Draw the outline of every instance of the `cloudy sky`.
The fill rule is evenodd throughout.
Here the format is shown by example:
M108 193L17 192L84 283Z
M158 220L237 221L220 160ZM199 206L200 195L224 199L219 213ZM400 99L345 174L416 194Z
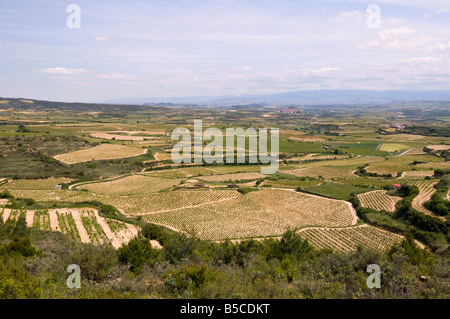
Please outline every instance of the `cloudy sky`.
M429 90L450 89L450 1L446 0L345 0L315 0L311 1L293 0L90 0L0 0L0 97L22 97L53 100L94 102L118 98L210 96L253 94L268 94L288 91L326 89L376 89ZM77 22L66 9L72 3L80 7L80 28L69 28L68 24ZM374 14L365 12L370 4L377 4L381 10L380 28L374 28Z

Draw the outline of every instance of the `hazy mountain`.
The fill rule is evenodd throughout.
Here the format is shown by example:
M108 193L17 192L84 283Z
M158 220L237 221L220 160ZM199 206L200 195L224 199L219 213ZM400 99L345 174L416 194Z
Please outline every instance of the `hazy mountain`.
M293 104L311 104L315 105L322 104L362 104L385 103L397 101L419 101L442 100L450 100L450 91L412 91L390 90L381 91L361 90L317 90L313 91L306 91L286 92L269 95L251 95L210 97L212 96L188 97L144 98L127 98L103 101L107 103L122 104L168 103L185 104L205 104L219 106L223 106L239 104L251 104L255 103L264 104L282 105Z

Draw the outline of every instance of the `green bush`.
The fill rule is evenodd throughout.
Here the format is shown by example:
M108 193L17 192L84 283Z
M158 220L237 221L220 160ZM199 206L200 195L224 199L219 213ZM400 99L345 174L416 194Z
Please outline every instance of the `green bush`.
M133 238L128 244L121 247L118 251L118 259L120 263L129 265L132 272L138 273L142 270L143 266L151 264L157 260L161 253L156 249L153 248L150 242L147 238Z

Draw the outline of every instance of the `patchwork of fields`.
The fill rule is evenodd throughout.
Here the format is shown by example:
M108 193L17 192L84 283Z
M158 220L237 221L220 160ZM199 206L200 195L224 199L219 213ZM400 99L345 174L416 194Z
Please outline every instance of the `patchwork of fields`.
M0 191L7 190L16 198L31 199L49 209L20 211L1 207L3 220L15 219L23 213L29 226L44 230L58 231L77 241L96 244L109 244L116 248L137 235L138 229L135 225L101 217L95 209L53 209L55 201L61 206L84 202L98 202L113 206L126 216L197 236L202 240L217 241L229 238L239 240L254 238L278 237L289 229L294 229L314 246L344 252L356 250L359 245L383 251L403 240L402 236L361 223L348 200L352 194L356 194L362 205L380 211L395 212L395 204L402 198L388 195L384 187L399 183L412 183L419 187L420 193L412 204L414 208L427 215L434 215L422 206L435 191L433 187L437 182L434 176L434 168L450 168L440 157L424 153L422 149L426 146L441 143L438 139L419 136L415 139L409 134L376 137L371 129L346 128L342 137L323 136L290 130L280 142L280 152L288 156L280 164L279 173L272 176L260 174L260 165L230 165L214 166L184 165L174 166L160 161L170 160L170 142L167 137L168 128L155 128L150 131L137 131L132 125L108 126L93 124L80 131L81 126L56 126L53 130L69 130L86 138L71 148L60 147L49 155L59 161L58 165L65 168L74 164L85 163L86 167L103 164L88 162L137 157L140 163L124 174L118 167L114 174L100 175L93 179L85 178L79 173L76 178L57 177L46 179L18 179L29 177L0 178ZM368 173L380 174L368 177L357 171L364 166ZM141 156L147 152L147 148L152 152L154 160ZM69 184L69 189L57 190L56 185ZM227 188L228 183L235 183L239 189ZM112 142L98 145L99 141L106 139ZM158 141L162 146L156 146L149 141ZM6 205L8 200L2 199L0 205ZM120 144L113 144L114 140L124 142ZM327 147L332 147L335 151L328 151Z

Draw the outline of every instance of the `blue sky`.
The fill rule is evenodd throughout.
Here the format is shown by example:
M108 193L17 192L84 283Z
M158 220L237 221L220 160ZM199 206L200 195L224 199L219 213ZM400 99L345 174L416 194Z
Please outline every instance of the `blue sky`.
M326 89L383 89L424 90L450 89L450 0L430 0L340 1L334 0L296 1L274 0L156 0L148 1L124 0L72 1L48 0L0 0L0 96L87 102L136 97L171 97L255 94L269 94L287 91ZM81 29L70 29L65 22L70 15L65 9L72 3L81 7ZM366 7L373 3L381 7L381 28L368 28Z

